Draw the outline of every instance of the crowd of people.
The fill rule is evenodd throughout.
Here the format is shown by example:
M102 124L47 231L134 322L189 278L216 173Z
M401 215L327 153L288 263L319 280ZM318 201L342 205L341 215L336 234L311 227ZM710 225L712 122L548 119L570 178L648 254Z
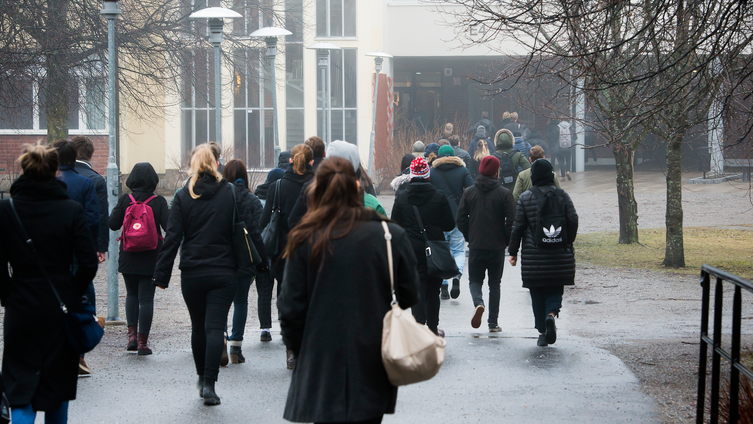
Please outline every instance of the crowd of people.
M242 348L247 318L249 289L256 280L261 343L272 341L271 303L276 280L278 317L292 378L283 417L294 422L343 422L376 423L395 410L397 388L390 383L381 361L382 320L392 301L389 266L393 264L397 303L438 336L445 337L438 320L442 300L461 296L461 276L467 273L474 310L469 312L471 328L480 328L486 309L489 332L499 332L500 285L507 251L511 266L516 266L521 252L522 285L530 290L539 347L556 342L556 324L565 285L573 285L575 270L573 244L579 220L571 199L560 187L541 135L526 128L514 112L499 130L486 117L479 121L467 150L449 123L436 143L417 142L401 161L401 173L390 184L396 194L390 217L376 196L374 184L362 166L357 145L340 140L327 143L314 136L280 155L278 165L252 193L245 163L235 159L223 164L218 143L201 144L192 151L188 181L174 195L171 204L156 192L160 179L151 163L135 164L125 183L130 193L121 196L109 215L103 179L91 166L93 143L85 137L27 146L18 161L24 172L11 186L12 201L0 201L0 219L5 224L14 221L14 207L43 259L43 271L32 262L33 252L16 225L0 225L0 268L0 299L6 310L2 374L14 422L33 422L37 411L45 411L46 422L66 423L68 402L75 398L77 374L91 371L66 339L65 325L44 277L45 271L68 303L95 303L92 283L98 264L106 260L108 230L121 231L118 268L126 285L127 350L148 356L156 288L168 289L176 256L180 253L180 287L191 321L191 344L200 397L207 406L221 404L216 385L222 365L245 363ZM428 242L446 242L457 274L446 280L429 266ZM237 223L245 226L247 251L256 251L258 259L250 265L238 260ZM392 256L389 260L384 239L391 236ZM483 281L488 283L488 301L484 303ZM228 327L230 305L234 311Z

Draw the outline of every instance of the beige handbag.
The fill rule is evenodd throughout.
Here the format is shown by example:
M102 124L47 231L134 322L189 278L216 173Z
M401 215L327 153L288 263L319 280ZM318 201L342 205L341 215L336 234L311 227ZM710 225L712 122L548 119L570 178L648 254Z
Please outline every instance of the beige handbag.
M427 326L418 324L412 314L400 308L397 302L395 290L391 235L387 223L383 221L382 224L384 229L387 248L392 297L391 310L386 313L383 321L382 344L382 360L390 381L394 386L402 386L428 380L438 373L444 360L446 342L443 338L436 336Z

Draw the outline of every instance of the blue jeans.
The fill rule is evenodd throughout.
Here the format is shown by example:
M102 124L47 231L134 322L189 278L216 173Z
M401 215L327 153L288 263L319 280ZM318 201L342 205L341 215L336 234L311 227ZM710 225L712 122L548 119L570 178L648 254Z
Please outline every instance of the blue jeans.
M242 341L246 324L248 311L248 296L251 284L254 276L250 274L244 274L238 273L237 279L238 283L237 288L233 302L234 310L232 321L232 330L230 335L228 338L229 341Z
M37 412L33 410L32 405L30 404L23 407L11 407L11 419L13 424L34 424ZM45 424L65 424L68 420L68 413L69 401L63 401L60 407L54 411L45 411Z
M444 232L445 238L450 244L450 249L453 255L459 271L458 279L463 274L465 261L465 238L456 226L452 231ZM442 285L448 285L450 281L444 280Z
M564 290L564 286L560 285L558 286L534 287L529 288L532 302L532 307L535 320L535 327L541 334L546 333L545 319L548 314L552 312L556 315L558 315L562 306Z

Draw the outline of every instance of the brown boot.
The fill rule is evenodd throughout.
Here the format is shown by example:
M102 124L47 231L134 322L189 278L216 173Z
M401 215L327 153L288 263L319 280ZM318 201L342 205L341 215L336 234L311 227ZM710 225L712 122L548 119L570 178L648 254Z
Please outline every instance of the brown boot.
M152 354L152 350L147 346L148 336L148 335L142 333L138 333L137 338L138 347L137 345L138 355L150 355Z
M287 365L287 369L292 371L295 367L296 360L294 354L292 350L288 350L286 351L287 357L286 363Z
M127 351L136 351L137 349L137 325L129 325L128 328L128 338Z

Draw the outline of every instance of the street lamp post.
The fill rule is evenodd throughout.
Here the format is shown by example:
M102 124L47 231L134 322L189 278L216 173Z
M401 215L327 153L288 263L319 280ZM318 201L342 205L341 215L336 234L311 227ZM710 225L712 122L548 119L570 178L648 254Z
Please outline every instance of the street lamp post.
M116 126L115 81L116 65L115 54L115 21L121 13L117 0L105 0L100 13L108 20L108 81L109 89L108 93L109 107L108 111L109 119L109 149L108 154L109 160L107 171L108 214L111 214L118 200L118 182L119 170L115 161L116 151ZM110 231L108 250L107 279L108 306L106 321L120 321L118 310L118 258L119 252L116 232Z
M273 83L272 93L273 97L273 123L274 145L274 160L277 160L281 151L278 134L277 96L275 70L275 57L277 54L277 44L279 36L291 35L291 32L282 28L274 27L264 27L250 34L251 37L264 37L267 49L266 55L270 60L270 67L271 79Z
M331 136L330 114L328 113L327 106L329 102L330 93L327 82L327 72L329 67L329 63L330 50L341 50L341 48L331 43L316 43L306 47L308 49L312 49L317 51L318 66L319 66L321 73L322 102L322 108L321 137L328 146Z
M376 78L375 77L374 96L373 116L372 123L372 130L370 136L368 173L373 179L374 163L375 139L375 131L377 107L379 79L379 75L382 68L382 63L384 58L392 58L393 56L387 53L379 51L367 53L366 56L374 57Z
M209 7L193 13L188 17L191 19L207 18L210 31L210 36L209 41L214 47L215 83L215 110L216 130L215 141L220 144L222 143L222 131L221 118L222 114L221 93L221 73L220 60L221 46L223 39L223 27L224 23L223 19L229 19L240 18L243 16L230 9L218 7Z

